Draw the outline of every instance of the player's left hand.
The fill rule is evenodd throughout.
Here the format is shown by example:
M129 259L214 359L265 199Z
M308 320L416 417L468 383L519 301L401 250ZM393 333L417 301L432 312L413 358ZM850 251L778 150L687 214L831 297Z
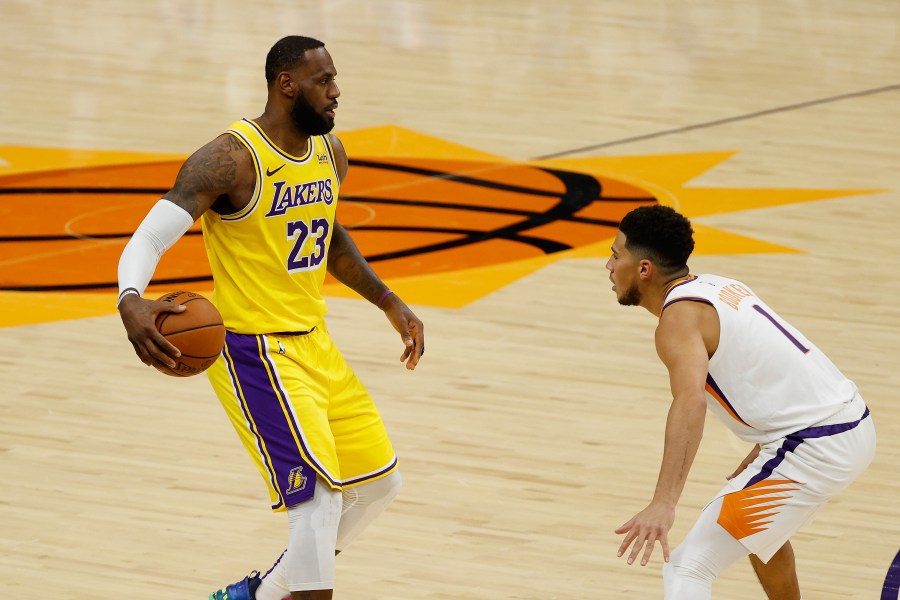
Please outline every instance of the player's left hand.
M414 370L424 353L424 326L422 322L404 302L395 294L391 294L386 300L382 308L392 325L401 335L405 348L400 358L400 362L405 362L407 370Z
M648 563L656 542L660 542L665 562L669 561L669 548L667 535L674 522L675 516L674 506L661 503L651 503L650 505L627 522L614 531L618 534L627 534L618 551L617 556L622 557L633 542L633 548L627 560L628 565L633 563L646 544L641 561L642 567Z
M761 450L760 444L756 444L749 454L745 457L736 470L726 477L726 480L730 480L738 476L742 472L756 459Z

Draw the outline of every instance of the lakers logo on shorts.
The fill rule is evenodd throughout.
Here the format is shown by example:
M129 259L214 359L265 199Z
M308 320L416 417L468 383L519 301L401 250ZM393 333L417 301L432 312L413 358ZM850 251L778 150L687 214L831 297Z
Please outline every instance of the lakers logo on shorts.
M285 493L287 494L291 494L299 492L305 489L307 481L307 477L302 474L303 466L299 466L293 469L292 469L289 475L288 488Z

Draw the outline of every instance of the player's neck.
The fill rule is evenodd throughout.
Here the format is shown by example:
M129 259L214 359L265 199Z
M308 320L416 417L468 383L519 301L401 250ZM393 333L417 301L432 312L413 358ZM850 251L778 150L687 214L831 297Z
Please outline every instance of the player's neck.
M676 286L694 278L689 274L681 274L666 279L655 285L653 290L645 295L641 304L650 312L658 317L660 316L668 293Z
M675 276L666 282L664 286L663 298L667 295L670 290L681 283L692 280L693 276L688 273Z
M310 136L300 131L292 121L289 116L279 117L273 114L268 105L264 113L254 121L264 132L269 139L282 151L293 156L302 156L306 154L309 146Z

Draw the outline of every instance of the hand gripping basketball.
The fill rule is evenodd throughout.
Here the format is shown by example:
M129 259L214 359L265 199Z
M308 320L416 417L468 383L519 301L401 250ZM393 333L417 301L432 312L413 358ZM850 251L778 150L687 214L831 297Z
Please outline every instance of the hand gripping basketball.
M171 293L158 298L159 301L166 301L185 306L184 312L164 312L157 315L156 326L162 336L181 352L181 356L174 358L176 363L175 367L163 367L158 370L168 375L182 377L192 376L203 372L215 362L224 346L225 332L222 316L213 304L205 297L194 292L181 291Z

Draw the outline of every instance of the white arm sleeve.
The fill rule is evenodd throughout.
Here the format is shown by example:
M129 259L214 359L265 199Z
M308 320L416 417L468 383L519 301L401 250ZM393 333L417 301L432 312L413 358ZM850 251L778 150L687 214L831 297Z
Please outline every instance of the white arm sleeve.
M194 219L187 211L168 200L161 199L153 207L146 216L122 252L118 265L118 280L120 299L125 291L131 289L142 295L148 284L163 254L183 236L193 224Z

